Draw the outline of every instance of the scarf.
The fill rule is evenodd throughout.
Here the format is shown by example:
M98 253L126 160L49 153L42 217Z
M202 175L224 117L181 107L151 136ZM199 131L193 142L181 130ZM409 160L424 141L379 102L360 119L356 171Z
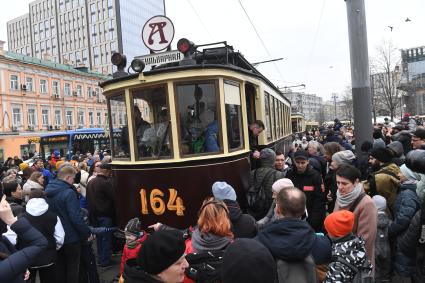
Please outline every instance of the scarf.
M362 190L362 186L360 182L354 187L353 191L343 196L341 195L339 190L337 190L337 201L340 207L345 208L347 207L361 194Z

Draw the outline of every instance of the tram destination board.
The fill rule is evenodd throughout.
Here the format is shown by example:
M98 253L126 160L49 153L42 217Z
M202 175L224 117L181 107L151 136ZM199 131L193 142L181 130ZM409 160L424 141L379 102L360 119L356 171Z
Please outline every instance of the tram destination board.
M175 51L164 52L155 54L152 54L141 56L134 57L141 60L146 64L144 65L148 66L163 64L177 62L182 60L184 56L180 51L175 50Z

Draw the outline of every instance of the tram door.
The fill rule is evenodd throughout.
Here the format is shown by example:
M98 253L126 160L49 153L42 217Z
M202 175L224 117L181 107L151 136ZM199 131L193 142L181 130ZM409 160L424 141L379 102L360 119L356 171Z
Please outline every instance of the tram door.
M247 116L248 126L256 120L255 104L256 90L255 86L249 83L248 82L245 86L245 95L247 112Z

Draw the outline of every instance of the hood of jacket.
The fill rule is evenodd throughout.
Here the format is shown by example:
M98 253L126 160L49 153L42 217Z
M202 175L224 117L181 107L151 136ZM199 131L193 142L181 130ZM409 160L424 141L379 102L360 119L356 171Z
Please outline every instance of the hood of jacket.
M257 236L257 240L267 247L275 258L291 261L303 260L311 253L316 239L314 232L310 225L305 221L294 218L283 218L271 223L262 229Z
M390 225L390 220L385 212L382 212L378 211L377 226L379 228L384 229Z
M30 215L35 216L39 216L43 214L48 210L49 206L44 198L31 198L26 205L26 210Z
M220 250L224 249L231 243L233 239L229 237L215 235L211 233L204 233L199 230L197 226L192 234L192 246L195 252L199 252L197 253L208 251Z
M227 207L229 211L229 217L232 223L238 221L242 215L242 212L239 205L237 201L227 200L223 200Z
M399 173L400 173L400 168L394 163L389 163L384 165L375 173L377 174L381 172L382 171L387 170L391 172L396 175Z
M48 198L50 198L54 197L58 194L65 189L69 189L74 190L72 186L64 181L61 180L56 178L56 179L53 180L49 182L48 186L47 186L45 191Z
M124 282L129 283L159 283L163 282L158 277L151 275L147 273L143 270L140 267L137 263L137 259L131 259L127 261L125 265L123 274Z

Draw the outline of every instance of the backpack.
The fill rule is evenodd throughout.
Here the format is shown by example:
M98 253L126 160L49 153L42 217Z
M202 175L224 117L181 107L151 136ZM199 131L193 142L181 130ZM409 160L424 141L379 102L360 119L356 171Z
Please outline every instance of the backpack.
M355 283L370 283L374 282L372 275L370 275L370 268L369 270L367 266L369 261L365 261L363 266L359 268L353 265L347 261L343 258L338 256L337 261L343 264L352 270L355 275L352 281L350 282Z
M276 175L277 171L271 170L267 172L260 183L257 182L257 173L258 169L255 169L254 174L254 178L253 182L250 186L247 193L247 198L248 206L251 213L255 216L260 216L267 212L270 207L270 204L268 205L265 187L264 186L265 181L274 173L274 181L276 181Z
M191 253L186 255L186 259L189 263L189 267L185 271L186 276L191 279L198 283L217 283L221 282L221 268L224 250L216 250L218 251L213 251L198 253Z

